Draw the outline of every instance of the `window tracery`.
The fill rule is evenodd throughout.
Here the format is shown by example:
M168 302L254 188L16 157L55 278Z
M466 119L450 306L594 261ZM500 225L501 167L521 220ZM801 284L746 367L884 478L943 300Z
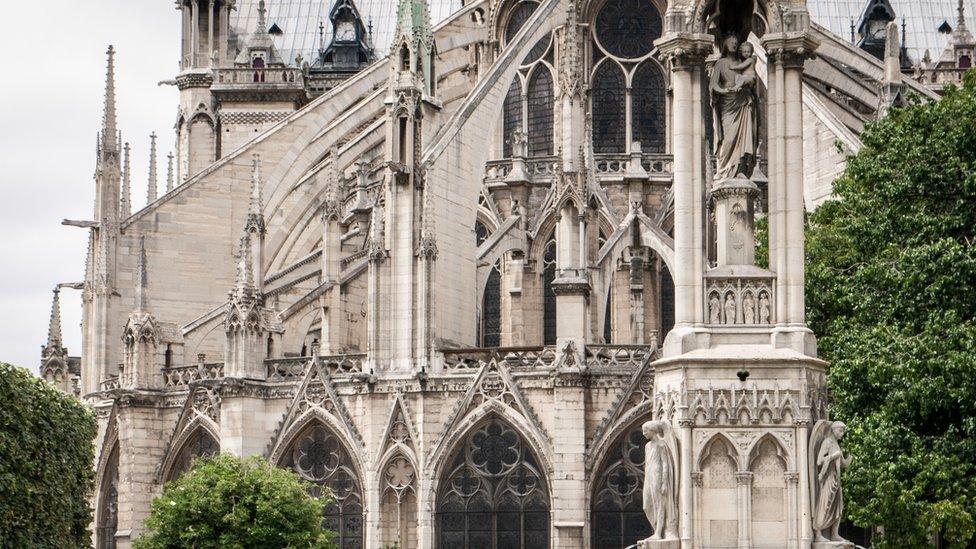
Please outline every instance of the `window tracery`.
M119 471L119 448L117 444L112 449L104 470L101 485L101 496L99 500L96 533L96 549L114 549L116 545L115 537L118 524L118 493Z
M547 485L536 460L523 439L511 426L493 417L466 436L452 455L438 494L437 515L439 531L438 536L441 547L487 548L540 548L549 546L549 506Z
M527 125L528 153L529 157L553 155L554 94L553 79L550 71L546 65L539 65L533 71L528 85L527 102Z
M514 146L516 133L522 131L523 119L523 111L521 87L519 77L516 75L506 95L503 105L503 156L507 158L514 156Z
M597 477L591 506L592 542L593 547L628 547L650 536L651 530L643 510L642 495L645 439L638 425L629 430L614 445L605 460L604 465Z
M557 336L556 327L556 298L552 285L556 277L556 241L553 235L546 244L543 257L543 345L555 345Z
M664 77L657 65L649 61L645 61L637 69L634 74L632 86L633 110L632 117L633 139L641 142L642 151L661 153L665 152L665 86Z
M489 274L484 292L482 304L481 347L498 347L500 343L500 337L501 325L500 321L501 311L500 301L501 293L501 280L500 265L496 262Z
M621 58L632 59L643 57L652 51L654 41L662 35L662 23L660 15L648 0L609 0L597 14L595 24L596 38L608 54Z
M167 478L167 481L173 480L177 478L187 471L191 466L194 460L201 457L211 457L215 455L219 452L219 443L209 432L202 428L198 428L183 445L174 461Z
M594 139L593 148L595 153L625 153L626 130L625 105L627 90L622 72L618 64L611 60L603 63L594 74L591 94L592 108L592 123Z
M363 499L360 479L348 452L338 437L321 423L315 422L307 427L298 435L285 452L281 465L295 471L302 479L312 483L311 494L317 497L321 495L323 486L329 489L335 500L325 509L324 526L336 533L336 543L343 549L358 549L363 547Z

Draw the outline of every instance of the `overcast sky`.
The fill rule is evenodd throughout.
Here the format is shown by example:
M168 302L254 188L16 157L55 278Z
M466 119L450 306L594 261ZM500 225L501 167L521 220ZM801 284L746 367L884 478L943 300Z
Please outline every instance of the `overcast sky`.
M0 360L38 370L40 347L46 339L52 291L57 283L82 281L87 229L60 226L61 219L93 219L95 137L101 122L107 45L116 47L116 88L120 130L132 147L133 210L145 205L148 174L149 133L158 133L160 189L165 186L165 156L173 147L178 94L174 87L156 85L159 81L173 78L178 70L180 20L172 0L50 0L43 2L4 2L5 31L9 48L0 82ZM62 290L62 318L65 343L72 355L80 355L80 291Z

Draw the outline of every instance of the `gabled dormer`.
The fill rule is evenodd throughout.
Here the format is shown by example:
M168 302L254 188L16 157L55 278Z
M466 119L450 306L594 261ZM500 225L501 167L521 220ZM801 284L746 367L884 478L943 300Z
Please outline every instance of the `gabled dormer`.
M364 23L363 19L353 0L338 0L334 5L329 16L333 31L332 38L328 46L320 47L317 67L325 69L330 68L334 70L357 70L374 60L374 56L371 41L371 32Z
M888 23L896 19L895 11L888 0L869 0L861 16L858 26L858 33L859 37L858 46L880 60L883 59L885 50L886 28Z
M283 67L285 64L274 43L267 22L265 0L260 0L258 7L258 20L255 30L247 39L234 61L235 67L247 67L259 70L272 67ZM255 80L256 83L264 80ZM254 78L258 78L258 72Z

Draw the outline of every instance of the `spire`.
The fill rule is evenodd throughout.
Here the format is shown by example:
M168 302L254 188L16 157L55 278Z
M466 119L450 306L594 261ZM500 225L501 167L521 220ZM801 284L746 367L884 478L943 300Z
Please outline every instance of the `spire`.
M144 313L148 311L148 281L147 258L145 243L145 238L143 235L140 239L140 245L139 258L137 270L136 303L136 310Z
M46 348L61 347L62 345L61 313L60 308L60 297L59 295L60 287L56 286L53 292L53 298L49 322L49 326L47 342Z
M965 28L966 26L964 8L964 4L963 0L958 0L957 5L957 30L961 28Z
M108 152L117 152L116 143L117 126L116 113L114 61L115 50L111 44L107 51L107 68L105 88L102 139L102 147Z
M154 132L150 134L150 153L149 176L147 195L147 203L153 203L157 198L157 154L156 141L157 137Z
M130 216L132 211L131 194L131 177L130 154L130 145L127 141L124 145L123 170L123 176L120 201L120 217L124 219Z
M172 152L167 153L167 164L166 187L167 193L173 189L174 176L173 171L173 162L174 156Z
M399 59L392 65L400 68L401 73L407 70L423 78L423 86L426 93L431 93L431 63L430 54L433 44L433 37L432 28L427 0L399 0L397 11L397 20L391 55L403 55L403 49L407 47L410 59Z
M251 253L251 245L250 234L246 232L240 241L240 251L237 266L235 283L230 295L231 301L247 301L255 299L257 295L257 290L254 284Z
M261 167L261 162L259 154L254 154L252 160L252 172L251 191L248 212L245 224L245 231L249 234L253 232L260 234L264 232L264 221L262 213Z

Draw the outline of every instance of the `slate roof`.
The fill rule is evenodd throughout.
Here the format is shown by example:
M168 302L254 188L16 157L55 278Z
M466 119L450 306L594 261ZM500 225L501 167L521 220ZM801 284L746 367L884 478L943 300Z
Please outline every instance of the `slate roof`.
M911 60L914 64L921 59L926 49L930 51L931 58L937 60L950 39L950 33L939 33L939 26L946 22L954 29L957 21L957 0L888 0L895 11L899 27L903 18L906 24L906 36L905 45ZM850 27L852 17L856 28L869 0L808 0L808 9L812 20L850 42ZM976 0L964 0L967 27L976 29Z
M325 23L324 40L326 46L330 42L333 30L329 20L329 13L336 0L271 0L266 2L268 28L276 25L282 30L280 35L271 35L285 63L292 64L299 52L308 61L320 47L319 22ZM397 0L354 0L357 7L367 26L372 22L372 36L375 53L380 57L387 53L395 29ZM236 10L232 12L230 25L240 47L253 32L257 22L258 0L238 0ZM461 8L461 0L429 0L431 21L435 25L445 19L452 13Z

